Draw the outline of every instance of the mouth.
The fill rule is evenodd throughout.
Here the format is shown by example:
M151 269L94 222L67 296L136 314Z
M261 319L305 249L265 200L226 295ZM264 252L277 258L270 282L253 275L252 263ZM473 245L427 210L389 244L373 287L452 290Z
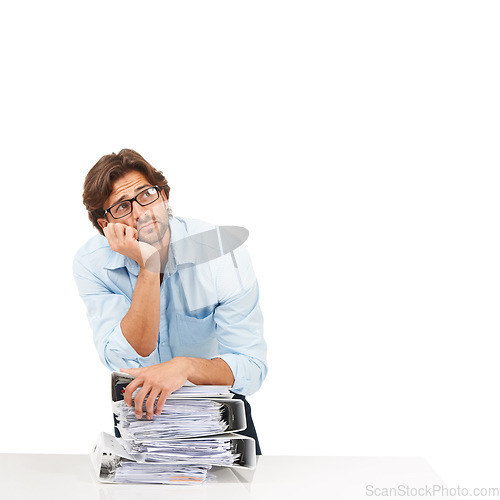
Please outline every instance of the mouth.
M152 221L146 224L141 226L139 230L139 232L145 230L150 230L157 226L157 222L156 221Z

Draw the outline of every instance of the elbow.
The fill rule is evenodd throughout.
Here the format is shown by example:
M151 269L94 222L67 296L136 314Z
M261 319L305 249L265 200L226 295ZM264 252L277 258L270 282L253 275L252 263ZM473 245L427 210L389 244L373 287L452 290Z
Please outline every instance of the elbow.
M134 349L140 357L147 357L151 355L155 350L156 348L156 344L153 348L145 347L138 347L132 346L135 348Z
M243 370L240 371L239 376L235 383L235 392L246 395L252 395L258 391L267 375L267 364L259 360L249 358Z

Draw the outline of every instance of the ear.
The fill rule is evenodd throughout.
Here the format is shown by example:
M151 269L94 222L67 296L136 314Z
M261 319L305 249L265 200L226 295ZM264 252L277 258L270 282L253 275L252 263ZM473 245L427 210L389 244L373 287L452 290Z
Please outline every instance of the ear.
M97 221L100 227L103 229L108 226L108 221L104 218L98 218Z

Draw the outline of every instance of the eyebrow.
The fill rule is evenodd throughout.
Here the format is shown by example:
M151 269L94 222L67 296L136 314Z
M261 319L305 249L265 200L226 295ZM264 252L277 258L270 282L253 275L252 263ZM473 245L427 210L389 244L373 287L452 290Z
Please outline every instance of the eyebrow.
M135 192L135 196L136 195L142 191L149 187L153 187L149 184L145 184L136 188ZM112 206L125 200L129 200L131 198L127 198L126 195L122 195L121 197L111 204L111 206Z

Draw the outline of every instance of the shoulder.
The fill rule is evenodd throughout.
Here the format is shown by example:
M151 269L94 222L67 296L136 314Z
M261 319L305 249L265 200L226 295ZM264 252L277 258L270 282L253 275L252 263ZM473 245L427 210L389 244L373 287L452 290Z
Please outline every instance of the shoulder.
M175 240L180 239L184 237L193 235L210 230L214 229L217 227L215 224L199 219L175 216L171 219L170 224L172 228L173 238Z
M103 236L99 234L88 240L83 246L79 248L74 257L74 266L79 264L89 268L102 268L104 264L114 252L110 248L107 239Z

